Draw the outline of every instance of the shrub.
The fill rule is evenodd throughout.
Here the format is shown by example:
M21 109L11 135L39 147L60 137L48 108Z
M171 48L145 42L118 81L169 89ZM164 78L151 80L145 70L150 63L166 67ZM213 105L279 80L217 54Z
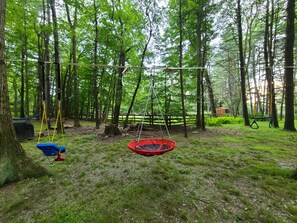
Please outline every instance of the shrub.
M239 117L233 117L225 116L221 116L223 117L211 118L206 119L206 126L222 126L224 124L236 124L241 123L243 122L243 118Z

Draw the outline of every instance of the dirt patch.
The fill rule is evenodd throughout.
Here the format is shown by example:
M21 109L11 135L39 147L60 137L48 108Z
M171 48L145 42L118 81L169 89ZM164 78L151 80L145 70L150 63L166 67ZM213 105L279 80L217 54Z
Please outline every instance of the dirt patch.
M105 140L109 139L116 140L120 140L124 138L138 138L139 134L138 128L130 128L130 126L124 129L121 125L119 128L122 134L122 135L114 137L109 137L104 135L105 125L101 125L97 130L94 122L87 122L87 125L79 127L73 127L73 121L68 120L65 124L65 130L66 134L75 135L83 135L92 134L97 135L99 139ZM188 127L187 130L188 136L194 136L199 135L207 138L212 137L223 135L241 136L245 134L240 131L223 128L219 128L207 127L205 131L199 129ZM141 138L155 138L166 137L168 136L167 131L165 127L160 128L159 126L153 127L147 126L143 126L141 133ZM173 126L169 128L169 132L171 135L178 134L184 134L184 130L183 126Z

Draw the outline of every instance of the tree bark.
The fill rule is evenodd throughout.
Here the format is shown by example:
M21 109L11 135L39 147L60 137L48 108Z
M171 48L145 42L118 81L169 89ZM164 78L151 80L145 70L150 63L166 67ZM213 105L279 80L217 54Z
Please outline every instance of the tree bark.
M126 59L126 55L127 51L124 51L122 47L124 46L122 45L120 53L119 63L118 74L116 89L115 100L114 114L113 115L112 123L117 126L119 123L120 109L122 101L122 93L123 89L122 80L125 63ZM129 49L128 50L129 52Z
M61 100L61 83L60 64L60 56L59 45L58 26L56 12L55 4L55 0L51 0L51 4L52 16L53 23L54 43L54 59L56 79L56 83L57 103L57 111L59 108L62 114L63 112ZM61 122L59 117L58 119L57 126L57 133L60 133L64 132L63 124Z
M266 77L268 88L268 94L269 114L272 118L272 122L274 127L276 128L280 127L278 125L277 113L276 109L275 96L274 77L273 72L274 61L274 57L272 53L273 49L272 50L273 42L272 31L274 16L274 12L273 10L270 14L270 1L267 1L266 18L265 26L264 45L264 55L265 65ZM272 4L272 11L274 7ZM273 5L273 0L272 3Z
M295 32L294 27L295 5L295 0L288 0L287 3L287 21L286 32L285 55L285 117L284 130L291 131L296 131L294 124L294 67L293 69L294 63L294 46Z
M94 63L95 65L93 69L93 93L94 103L95 117L96 129L99 129L100 123L99 111L98 94L97 78L98 76L98 68L96 65L98 62L98 50L99 36L98 21L97 10L98 12L98 7L96 4L96 0L93 1L94 13L94 28L95 32L94 49Z
M78 75L77 56L76 52L77 44L76 30L77 24L77 7L75 7L74 11L74 15L73 22L70 17L69 7L66 1L65 0L65 4L68 22L70 26L71 30L72 38L71 36L72 46L72 55L73 69L74 89L74 127L79 127L81 126L79 120L79 99L78 80Z
M210 72L205 72L205 83L207 87L208 95L210 103L210 108L212 117L216 117L216 108L214 96L213 89L210 78L209 73Z
M46 117L48 117L48 124L47 128L50 129L51 127L50 116L51 112L51 104L52 106L50 95L50 64L46 63L43 68L44 70L45 76L44 81L45 95L46 113ZM50 0L43 0L43 22L44 26L46 26L50 27ZM43 34L44 42L44 61L49 62L50 58L50 53L49 46L50 40L49 33L46 29Z
M125 67L126 57L127 53L132 49L130 48L129 47L126 51L124 48L124 25L122 20L120 16L119 20L120 24L121 39L120 40L120 49L119 62L118 75L116 89L115 100L115 104L113 117L112 122L114 125L118 126L119 122L120 111L122 100L123 86L122 82L124 67Z
M200 69L197 70L196 89L196 127L198 128L202 128L202 126L201 119L202 121L201 113L202 107L201 109L202 99L202 88L201 84L202 70ZM201 7L203 6L199 5L199 9L196 16L197 18L197 65L198 67L202 67L202 24L201 17L202 19Z
M246 127L250 125L248 114L247 104L246 101L247 101L246 96L246 81L245 66L243 50L243 42L242 31L241 12L241 0L237 0L237 15L238 35L238 43L240 58L240 67L241 85L242 105L242 113Z
M180 66L179 75L180 82L181 100L182 109L183 119L184 135L187 139L188 135L187 130L186 115L185 102L184 96L183 77L183 68L182 70L183 62L183 44L182 46L183 40L183 30L182 23L183 25L182 14L182 2L183 1L179 0L179 68Z
M23 118L25 117L25 64L24 66L25 56L24 49L22 49L22 54L21 59L22 57L21 66L21 81L20 98L20 117Z
M46 169L38 165L34 164L32 159L26 156L25 152L22 147L20 143L17 141L11 115L8 90L6 69L5 58L5 38L4 34L5 30L5 16L6 0L0 0L0 185L10 182L19 180L30 177L38 177L48 173Z

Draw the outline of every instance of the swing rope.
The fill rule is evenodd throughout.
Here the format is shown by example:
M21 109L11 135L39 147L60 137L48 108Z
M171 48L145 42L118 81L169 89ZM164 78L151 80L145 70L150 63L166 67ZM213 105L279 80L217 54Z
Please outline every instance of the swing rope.
M163 122L167 132L167 134L170 140L171 140L171 136L169 132L168 127L165 120L163 113L161 109L160 103L158 97L156 97L156 99L157 103L161 118L162 118ZM163 132L163 130L161 124L160 126L162 133L162 139L164 135ZM153 86L152 91L153 95L157 95L156 94Z
M142 117L142 121L140 126L138 126L138 139L128 143L128 147L134 152L141 155L150 156L159 155L163 154L172 150L176 147L176 142L172 140L171 139L167 125L165 121L157 95L154 88L153 75L152 69L151 68L150 82L150 86L148 94L146 101L144 112ZM152 107L154 104L153 100L156 99L158 106L159 111L158 115L161 116L162 119L167 131L167 133L170 139L165 139L164 137L163 130L161 124L161 122L158 122L162 133L162 138L156 138L140 139L142 134L145 117L148 106L149 99L151 96ZM154 114L154 110L153 112L152 116Z
M137 140L139 143L141 136L142 132L144 123L144 121L146 114L147 109L150 95L151 95L152 87L152 80L151 78L150 86L148 94L146 101L146 104L143 112L141 124L138 128L138 132L139 132L138 136L138 140Z
M45 70L44 63L45 62L39 62L42 68L42 83L43 87L42 96L43 100L42 105L43 108L42 119L40 127L39 135L38 140L38 145L40 142L44 123L46 124L47 128L47 133L48 141L53 142L54 142L55 134L58 124L59 120L61 125L62 139L64 145L64 134L62 118L61 105L61 100L60 102L61 97L60 84L60 75L58 75L58 85L57 83L58 91L58 104L57 115L53 133L52 137L50 137L50 132L48 126L48 122L46 108L46 103L45 84L45 75L44 68Z
M40 61L39 63L42 69L41 68L42 72L42 105L43 110L42 113L42 119L39 132L38 143L39 145L41 138L43 129L43 125L45 122L47 129L47 133L48 141L50 141L50 134L47 116L46 101L45 84L45 71L44 62L42 62Z
M58 126L58 122L60 122L61 132L63 144L64 144L64 135L63 124L62 120L61 105L61 101L58 101L58 109L57 116L55 124L53 133L52 138L52 142L54 141L55 133Z
M58 70L57 79L57 93L58 101L57 105L58 107L57 112L57 116L51 140L51 143L40 143L43 127L44 121L47 125L48 141L50 141L50 135L48 122L47 117L46 103L45 80L44 62L40 62L40 66L42 67L42 79L43 89L42 94L43 92L42 99L43 99L42 106L43 110L42 119L40 127L40 131L38 139L38 144L35 146L42 151L45 156L57 156L54 161L63 161L66 159L61 156L61 153L63 153L67 150L65 146L58 146L57 144L53 143L55 135L56 130L58 126L58 122L60 121L61 125L62 139L64 145L64 134L62 118L61 107L61 101L60 74Z
M39 144L41 139L43 127L44 122L45 123L47 127L47 133L48 141L50 141L50 134L48 126L48 122L46 112L46 104L44 100L42 103L43 104L43 108L42 119L39 132L38 140L38 144Z
M141 124L138 128L138 132L139 132L137 141L139 142L140 140L143 129L144 121L146 114L147 109L148 105L149 99L151 96L153 101L153 99L156 99L158 107L159 113L162 119L166 129L167 133L168 136L171 141L171 136L170 134L166 123L164 117L158 98L154 88L153 77L153 73L151 68L150 82L150 86L148 94L146 101L146 103L142 118L142 120ZM161 124L159 124L162 135L162 138L164 138L164 135L163 130Z

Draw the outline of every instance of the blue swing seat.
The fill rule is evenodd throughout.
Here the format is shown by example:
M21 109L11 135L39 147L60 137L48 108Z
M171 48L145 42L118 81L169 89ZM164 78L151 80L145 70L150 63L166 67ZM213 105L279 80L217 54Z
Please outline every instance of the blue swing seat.
M61 153L65 153L66 151L66 147L64 146L58 146L57 144L51 143L40 143L36 145L37 148L41 150L44 154L46 156L55 156Z

